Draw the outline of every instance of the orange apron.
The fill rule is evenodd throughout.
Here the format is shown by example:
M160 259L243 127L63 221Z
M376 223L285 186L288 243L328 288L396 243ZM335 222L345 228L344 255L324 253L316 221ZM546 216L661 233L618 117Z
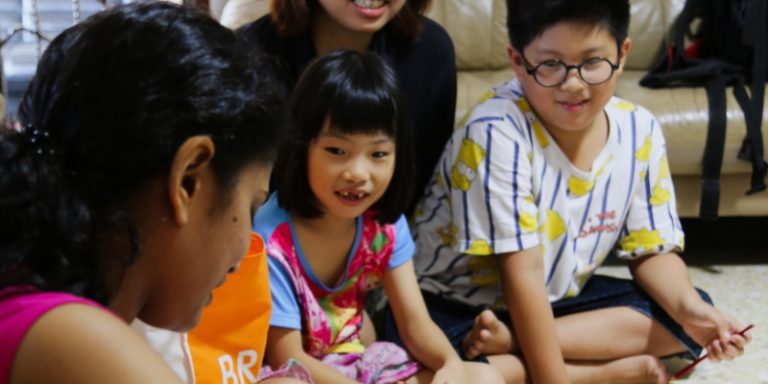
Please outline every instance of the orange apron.
M204 309L199 323L187 336L187 345L189 349L193 374L195 383L217 383L228 384L255 383L262 363L269 323L271 308L271 301L265 247L261 237L253 233L249 251L242 261L237 271L227 277L226 283L214 291L212 303Z

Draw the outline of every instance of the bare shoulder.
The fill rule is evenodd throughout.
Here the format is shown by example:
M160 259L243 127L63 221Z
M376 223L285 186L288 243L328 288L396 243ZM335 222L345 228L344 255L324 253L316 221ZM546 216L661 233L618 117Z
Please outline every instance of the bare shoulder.
M179 379L152 348L120 318L102 309L82 304L66 304L49 311L36 322L26 334L18 351L12 367L10 383L113 383L181 383Z

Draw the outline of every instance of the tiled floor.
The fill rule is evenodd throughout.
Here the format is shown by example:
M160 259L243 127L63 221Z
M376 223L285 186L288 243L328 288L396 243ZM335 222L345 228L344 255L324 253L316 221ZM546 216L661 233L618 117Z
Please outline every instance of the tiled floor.
M743 356L733 361L716 364L705 361L699 364L688 378L676 382L682 384L768 384L768 309L768 218L742 220L724 220L714 224L688 221L684 222L687 234L687 243L689 248L683 256L689 266L691 278L695 285L707 291L718 307L724 310L745 326L752 323L756 326L750 331L753 339ZM627 267L614 264L603 268L601 273L617 276L629 277Z

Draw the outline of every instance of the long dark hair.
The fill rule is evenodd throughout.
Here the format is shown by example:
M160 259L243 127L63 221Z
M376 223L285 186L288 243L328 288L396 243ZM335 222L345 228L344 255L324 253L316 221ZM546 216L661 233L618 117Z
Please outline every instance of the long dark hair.
M278 138L276 117L281 101L269 77L267 63L244 55L233 33L199 11L162 2L122 5L98 14L63 32L48 46L18 111L24 131L0 133L0 289L10 285L33 286L39 289L67 291L107 303L109 298L104 279L105 265L129 265L140 254L138 232L122 205L150 180L167 172L179 146L191 136L204 135L211 137L217 150L211 164L223 191L229 191L245 164L271 161Z

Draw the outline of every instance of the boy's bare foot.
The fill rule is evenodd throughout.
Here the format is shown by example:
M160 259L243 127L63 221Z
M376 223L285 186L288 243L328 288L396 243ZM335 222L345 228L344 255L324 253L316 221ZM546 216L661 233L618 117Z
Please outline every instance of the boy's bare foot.
M572 372L570 372L574 383L601 383L634 384L646 383L655 384L667 384L670 378L662 362L656 357L649 355L639 355L637 356L632 356L596 365L592 365L588 363L584 365L575 364L571 365ZM583 369L582 374L577 373Z
M481 354L492 355L512 352L513 342L513 337L509 328L497 318L493 311L486 309L475 318L473 327L465 337L462 343L462 347L467 358L472 359Z

